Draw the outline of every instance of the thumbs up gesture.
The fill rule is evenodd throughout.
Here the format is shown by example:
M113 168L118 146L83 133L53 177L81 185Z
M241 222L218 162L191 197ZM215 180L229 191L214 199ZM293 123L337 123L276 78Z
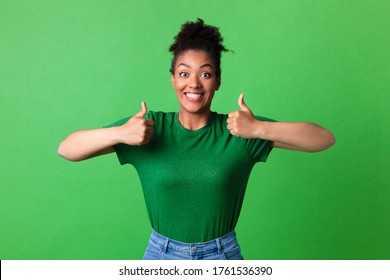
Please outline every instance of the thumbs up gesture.
M256 138L255 133L259 121L255 117L249 107L245 104L244 99L244 95L245 94L241 93L238 100L238 104L240 108L240 110L229 113L227 121L227 127L232 135L244 138Z
M154 121L149 119L144 118L147 112L147 107L145 102L142 102L141 106L142 106L141 110L127 121L127 122L120 127L121 132L120 135L121 143L132 145L144 145L149 143L154 131Z

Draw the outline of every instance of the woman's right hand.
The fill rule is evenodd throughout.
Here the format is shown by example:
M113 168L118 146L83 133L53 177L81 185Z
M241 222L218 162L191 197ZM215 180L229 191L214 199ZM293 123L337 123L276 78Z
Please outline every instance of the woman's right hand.
M144 118L147 112L147 108L145 102L142 102L142 110L128 120L124 125L106 128L102 128L76 131L72 133L60 143L58 150L58 154L66 159L73 161L79 161L106 154L114 152L113 146L119 143L122 143L130 145L146 145L150 140L154 131L154 121Z
M119 142L130 145L144 145L148 143L153 135L154 131L154 121L149 119L144 118L147 112L147 107L145 102L142 102L142 109L137 114L132 117L124 124L118 128L119 138Z

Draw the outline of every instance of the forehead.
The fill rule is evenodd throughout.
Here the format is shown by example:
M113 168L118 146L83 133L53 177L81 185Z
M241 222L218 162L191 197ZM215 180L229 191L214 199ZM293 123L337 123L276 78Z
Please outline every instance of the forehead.
M209 64L214 67L214 65L213 61L211 57L206 51L200 50L189 50L185 52L184 52L177 57L176 62L176 67L181 65L179 64L185 64L189 66L194 68L207 64Z

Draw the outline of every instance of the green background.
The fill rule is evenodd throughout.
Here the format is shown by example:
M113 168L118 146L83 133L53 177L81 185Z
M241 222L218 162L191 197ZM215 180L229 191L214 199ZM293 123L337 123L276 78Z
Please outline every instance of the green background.
M224 54L222 62L222 85L214 99L213 110L224 113L238 109L237 99L240 92L246 92L246 103L256 114L284 121L313 121L334 131L338 143L328 151L313 154L281 150L273 150L267 163L256 165L251 176L237 232L245 259L390 259L390 144L389 92L390 64L390 5L388 1L342 1L338 0L310 1L150 1L0 0L0 147L1 151L0 222L0 259L141 259L151 231L137 174L131 166L120 166L114 154L79 163L68 162L57 155L58 144L74 130L99 127L140 111L140 101L145 100L151 110L178 111L178 103L170 83L168 47L183 22L201 17L208 23L219 26L227 47L235 51Z

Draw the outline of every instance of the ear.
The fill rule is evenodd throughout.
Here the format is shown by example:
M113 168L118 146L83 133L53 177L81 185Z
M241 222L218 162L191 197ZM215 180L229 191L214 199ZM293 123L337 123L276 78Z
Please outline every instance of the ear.
M221 76L217 77L217 83L215 91L216 91L220 88L221 84Z
M174 75L171 75L171 83L174 88L174 86L175 80Z

